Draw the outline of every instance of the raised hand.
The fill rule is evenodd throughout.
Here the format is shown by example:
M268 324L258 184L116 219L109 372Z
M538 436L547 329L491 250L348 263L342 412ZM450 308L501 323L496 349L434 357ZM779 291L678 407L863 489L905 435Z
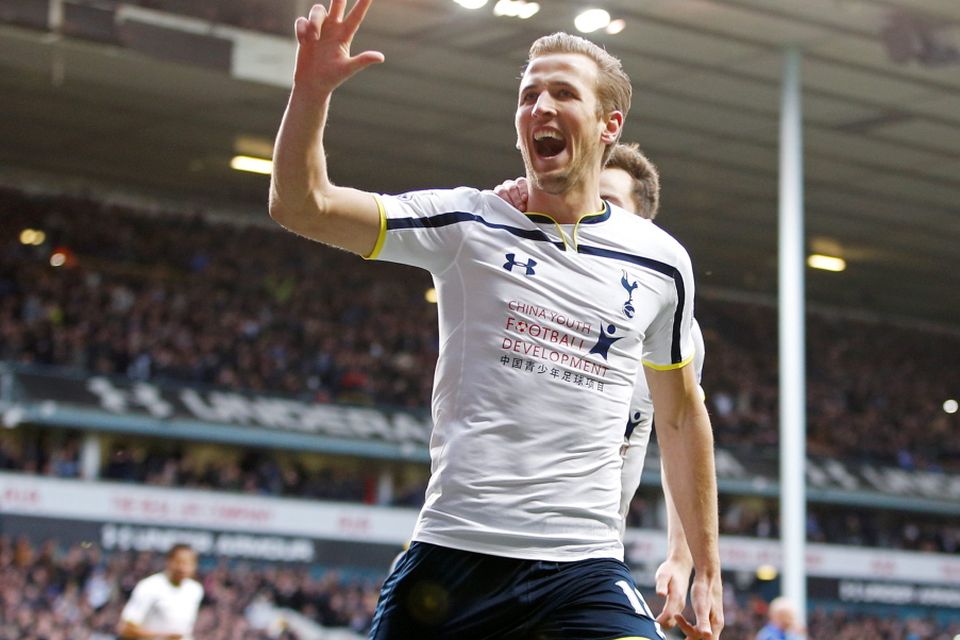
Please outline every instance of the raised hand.
M682 615L685 605L692 567L692 561L669 558L658 567L655 576L657 594L665 598L663 609L656 619L659 624L668 630L677 625L676 617Z
M351 57L350 50L353 38L363 20L372 0L358 0L345 16L346 0L331 0L329 11L321 4L313 5L307 18L299 17L295 25L298 47L294 84L295 88L327 96L338 86L360 70L372 64L384 62L384 55L378 51L366 51Z

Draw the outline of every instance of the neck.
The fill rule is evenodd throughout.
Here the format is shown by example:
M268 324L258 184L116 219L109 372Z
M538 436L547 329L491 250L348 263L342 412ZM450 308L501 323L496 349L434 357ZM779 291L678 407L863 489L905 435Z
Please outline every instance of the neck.
M561 224L570 224L578 222L584 215L597 212L603 208L603 204L600 198L598 182L595 175L593 180L585 180L562 193L552 194L534 186L531 180L527 211L548 214Z

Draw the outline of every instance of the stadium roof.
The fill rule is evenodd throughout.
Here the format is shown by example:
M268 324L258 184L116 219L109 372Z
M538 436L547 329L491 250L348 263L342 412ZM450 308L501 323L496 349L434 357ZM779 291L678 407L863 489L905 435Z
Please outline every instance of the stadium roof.
M803 49L806 203L809 248L846 257L849 268L841 274L806 271L811 301L960 325L960 3L953 0L597 0L615 17L626 21L623 33L593 38L622 58L636 88L624 140L637 141L662 170L662 223L690 247L701 285L770 293L776 288L777 165L780 80L783 46L795 43ZM181 197L245 203L253 209L265 201L267 179L228 170L229 158L238 147L254 151L274 136L286 100L292 38L247 38L239 31L206 31L233 42L227 72L166 60L172 52L52 34L48 31L0 25L0 165L112 181ZM327 138L332 171L338 183L385 191L463 184L491 186L522 171L512 125L518 75L529 43L539 34L568 29L582 2L541 0L542 10L528 21L493 16L489 8L470 12L448 0L376 0L354 48L384 50L388 62L359 74L336 94ZM244 64L268 81L242 80ZM148 13L131 12L129 20L150 18Z

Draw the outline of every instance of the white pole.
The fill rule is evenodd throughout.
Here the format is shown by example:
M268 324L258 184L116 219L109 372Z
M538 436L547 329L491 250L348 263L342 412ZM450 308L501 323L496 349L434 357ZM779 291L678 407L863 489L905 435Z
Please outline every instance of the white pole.
M781 534L783 552L782 592L797 607L800 623L806 622L805 513L806 414L805 409L805 323L803 175L801 93L801 52L792 46L785 51L783 78L780 135L779 201L779 336L780 414Z

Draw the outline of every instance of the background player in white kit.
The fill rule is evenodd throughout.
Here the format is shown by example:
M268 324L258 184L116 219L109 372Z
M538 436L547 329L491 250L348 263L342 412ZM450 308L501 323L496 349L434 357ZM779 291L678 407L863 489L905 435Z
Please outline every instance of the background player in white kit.
M547 214L522 214L492 193L463 189L384 196L333 186L327 174L322 134L333 90L355 72L384 58L377 51L351 56L348 48L371 0L361 0L345 15L345 0L332 0L329 14L319 4L297 22L298 52L293 88L275 150L270 213L282 225L302 235L367 256L420 266L432 272L439 295L440 344L433 403L432 474L411 546L384 585L371 637L609 640L661 636L622 561L619 506L623 419L643 359L658 413L658 432L663 455L671 469L671 486L697 570L692 590L698 637L716 638L722 628L715 475L710 427L691 367L692 269L684 249L656 226L599 199L598 179L602 164L619 135L630 100L630 84L618 61L587 41L560 33L535 42L521 84L516 119L518 139L531 184L530 208Z
M600 198L649 220L657 217L660 196L659 175L655 165L641 152L636 144L617 143L600 176ZM668 483L664 480L668 542L666 559L658 568L655 576L657 593L665 598L663 610L656 620L666 628L672 628L684 608L693 563L680 520L669 494ZM637 379L624 438L620 514L623 522L622 535L631 502L640 484L648 444L653 424L653 404L645 377L641 376ZM524 177L497 185L494 192L521 211L526 211L530 188ZM695 345L694 365L699 380L702 376L705 354L705 347L698 323L694 320L692 335ZM689 630L688 624L683 620L682 627Z
M138 582L122 612L118 632L119 638L127 639L170 640L192 640L192 633L204 592L200 583L193 579L197 565L197 555L189 545L176 544L167 552L165 571L150 576Z

